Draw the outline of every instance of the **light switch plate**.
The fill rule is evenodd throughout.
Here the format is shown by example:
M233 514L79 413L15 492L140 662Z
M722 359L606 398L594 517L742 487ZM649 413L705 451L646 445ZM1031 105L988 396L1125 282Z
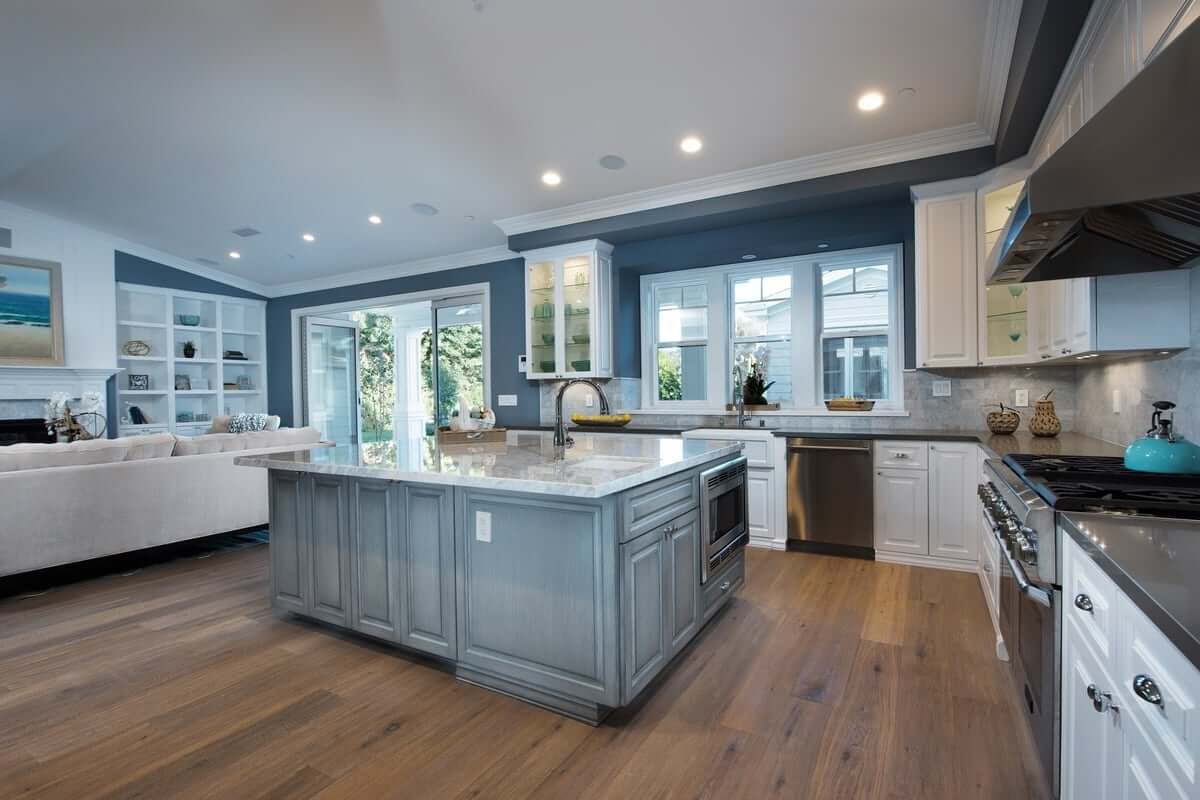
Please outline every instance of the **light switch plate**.
M1017 407L1028 407L1029 403L1029 389L1016 389L1014 392L1014 405Z
M476 511L475 518L475 537L477 541L488 543L492 542L492 516L490 512L484 511Z
M499 394L497 397L497 405L502 407L517 406L518 404L518 397L514 394Z
M936 380L932 382L932 397L950 397L952 393L950 380Z

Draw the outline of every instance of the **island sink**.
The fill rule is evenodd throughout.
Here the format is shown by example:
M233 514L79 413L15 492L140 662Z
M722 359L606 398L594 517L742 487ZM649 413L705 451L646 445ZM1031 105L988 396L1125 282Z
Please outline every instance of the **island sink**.
M551 432L509 432L506 443L439 447L433 438L242 457L237 463L270 470L271 600L275 608L447 660L459 678L597 725L614 708L629 704L728 601L744 580L744 554L738 549L703 582L699 473L739 457L740 442L661 437L575 434L575 444L557 461Z

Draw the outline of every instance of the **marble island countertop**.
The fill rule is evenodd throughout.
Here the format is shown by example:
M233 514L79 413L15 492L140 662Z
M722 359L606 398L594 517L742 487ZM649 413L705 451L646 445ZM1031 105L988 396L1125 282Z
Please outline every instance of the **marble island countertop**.
M556 461L552 432L509 430L504 443L439 446L432 436L354 446L350 445L238 457L234 462L243 466L389 480L445 484L576 497L602 497L724 457L732 458L742 450L742 443L646 435L633 436L574 433L575 445L565 451L565 458Z

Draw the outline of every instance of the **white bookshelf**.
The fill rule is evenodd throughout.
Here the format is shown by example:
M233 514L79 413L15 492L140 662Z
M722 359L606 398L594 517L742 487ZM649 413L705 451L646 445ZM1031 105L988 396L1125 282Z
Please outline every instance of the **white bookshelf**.
M117 360L124 371L117 376L119 432L122 436L168 431L181 435L199 435L209 430L214 415L266 412L265 301L188 292L131 284L117 283ZM125 343L136 338L150 346L150 353L141 357L124 354ZM129 422L129 407L136 405L149 420L143 425ZM130 375L146 375L150 384L147 389L130 389ZM186 358L184 344L190 341L198 348L193 358ZM176 389L176 378L186 376L190 389ZM244 353L245 359L227 358L229 351Z

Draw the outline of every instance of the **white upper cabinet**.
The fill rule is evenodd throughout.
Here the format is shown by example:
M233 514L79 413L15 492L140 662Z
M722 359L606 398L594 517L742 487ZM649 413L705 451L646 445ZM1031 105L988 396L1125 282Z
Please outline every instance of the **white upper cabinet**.
M611 246L597 239L584 242L525 252L525 290L527 377L531 379L563 379L581 377L612 377L612 343Z
M995 365L1029 363L1034 352L1032 333L1033 294L1028 284L1017 284L1006 286L986 286L986 279L992 255L1024 184L1023 179L997 188L986 187L980 190L978 199L980 228L978 313L979 361L985 365Z
M977 265L976 192L972 190L938 196L922 197L914 188L916 222L917 356L919 368L978 366Z
M1084 79L1086 90L1086 113L1089 118L1106 105L1132 77L1132 71L1129 0L1121 0L1115 3L1085 62Z

